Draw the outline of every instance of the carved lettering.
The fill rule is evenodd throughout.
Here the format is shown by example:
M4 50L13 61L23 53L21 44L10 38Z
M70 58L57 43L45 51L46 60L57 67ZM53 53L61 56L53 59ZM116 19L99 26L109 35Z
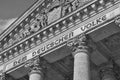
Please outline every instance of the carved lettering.
M22 58L20 58L20 59L15 61L14 63L13 61L13 66L16 66L26 61L27 60L27 56L26 56Z
M101 17L87 24L86 25L81 27L81 30L84 31L85 31L93 27L94 26L95 26L105 21L106 19L107 21L106 16L102 16L104 17Z

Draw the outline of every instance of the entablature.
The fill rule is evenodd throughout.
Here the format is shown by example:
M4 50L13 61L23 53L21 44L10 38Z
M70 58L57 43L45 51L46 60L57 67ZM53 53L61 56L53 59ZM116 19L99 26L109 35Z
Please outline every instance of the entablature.
M34 48L35 48L35 51L39 52L40 50L43 52L41 52L37 55L45 53L47 49L48 50L49 50L68 40L80 34L92 29L93 28L98 25L104 23L104 22L113 18L118 15L119 15L120 9L118 5L119 1L117 3L117 1L113 3L113 1L106 0L108 2L105 5L101 4L100 0L98 1L99 0L95 1L94 1L88 4L87 5L80 8L68 15L60 19L53 23L41 30L37 32L32 35L31 35L23 40L2 52L1 53L1 58L2 64L8 62L10 60L11 60L19 55L23 55L21 54L25 53L29 55L27 56L32 55L27 53L34 53L30 51ZM48 47L48 44L50 48L47 48L44 51L44 46L46 46ZM61 40L61 42L54 44L52 43L58 42L56 41ZM95 7L98 6L98 2L99 2L100 6L99 7ZM114 13L117 11L119 11L118 13ZM84 26L81 26L81 24L84 24ZM57 37L56 39L52 39L55 37ZM111 14L115 14L111 16L110 16ZM91 26L91 23L95 23L93 24ZM6 65L9 66L9 65L10 64ZM89 21L86 20L88 20L89 18ZM87 9L87 13L86 11ZM84 11L84 15L83 13ZM88 21L86 22L84 21ZM88 22L88 24L86 23ZM52 44L52 48L51 46ZM105 0L102 0L103 1ZM113 7L115 8L112 8ZM114 11L111 11L112 10ZM95 19L96 18L98 19ZM79 29L76 29L77 28ZM76 33L77 32L79 33ZM38 46L39 45L41 46Z

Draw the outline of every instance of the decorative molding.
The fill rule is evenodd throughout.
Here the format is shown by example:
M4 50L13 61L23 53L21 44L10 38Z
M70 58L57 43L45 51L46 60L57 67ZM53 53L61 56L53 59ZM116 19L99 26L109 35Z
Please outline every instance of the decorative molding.
M29 74L38 73L42 75L43 77L44 75L44 74L47 68L46 64L47 66L47 63L45 61L38 56L30 60L25 63L25 67L29 67L31 70Z
M30 60L29 60L25 63L25 67L37 67L41 66L41 61L39 56L38 56L34 58Z
M77 51L85 52L89 52L87 51L92 52L93 50L89 45L89 39L87 35L86 34L82 34L82 35L76 37L71 40L70 39L67 43L67 46L71 48L73 52L73 55L76 54Z

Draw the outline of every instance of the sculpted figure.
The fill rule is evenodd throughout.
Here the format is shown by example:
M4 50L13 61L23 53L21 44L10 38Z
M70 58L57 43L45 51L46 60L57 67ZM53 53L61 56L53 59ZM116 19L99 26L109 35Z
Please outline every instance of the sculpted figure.
M28 35L30 35L30 34L29 30L25 28L26 29L21 29L19 32L20 37L23 38L24 38Z
M30 26L30 32L35 32L39 30L40 29L39 22L38 22L35 20Z
M42 27L46 27L47 25L47 20L48 18L46 12L47 14L47 10L43 9L41 15L40 13L39 21L40 19L40 24Z
M72 3L72 9L75 10L76 10L76 9L79 5L79 0L74 0Z
M68 4L63 7L62 16L64 16L72 11L72 5L70 3Z
M23 33L24 37L27 37L25 36L30 35L30 33L28 29L25 29Z
M45 14L41 14L37 20L39 24L38 25L42 27L42 28L46 26L47 26L47 15Z

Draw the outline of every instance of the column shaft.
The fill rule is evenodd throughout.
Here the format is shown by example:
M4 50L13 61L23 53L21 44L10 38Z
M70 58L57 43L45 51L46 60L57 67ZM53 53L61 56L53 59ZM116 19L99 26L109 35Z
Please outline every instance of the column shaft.
M88 42L86 37L84 34L84 36L76 38L74 38L76 39L71 42L73 42L72 45L73 49L74 63L74 74L73 79L76 80L90 80L90 76L89 72L90 74L89 60L89 50L90 48L88 46Z
M29 78L29 80L43 80L43 74L40 70L39 72L35 70L34 70L30 73Z
M105 66L100 69L100 74L101 80L117 80L116 75L115 77L115 72L113 70L113 66Z
M34 59L32 63L33 63L33 66L31 66L31 71L29 75L29 80L43 80L44 78L44 74L43 70L44 72L42 65L42 61L41 63L40 57L38 57ZM31 64L31 63L30 62L30 64Z
M104 80L117 80L114 76L110 75L106 75L101 79Z
M89 57L87 53L83 52L78 52L78 53L74 55L74 80L90 80L89 73L90 72L89 69Z

